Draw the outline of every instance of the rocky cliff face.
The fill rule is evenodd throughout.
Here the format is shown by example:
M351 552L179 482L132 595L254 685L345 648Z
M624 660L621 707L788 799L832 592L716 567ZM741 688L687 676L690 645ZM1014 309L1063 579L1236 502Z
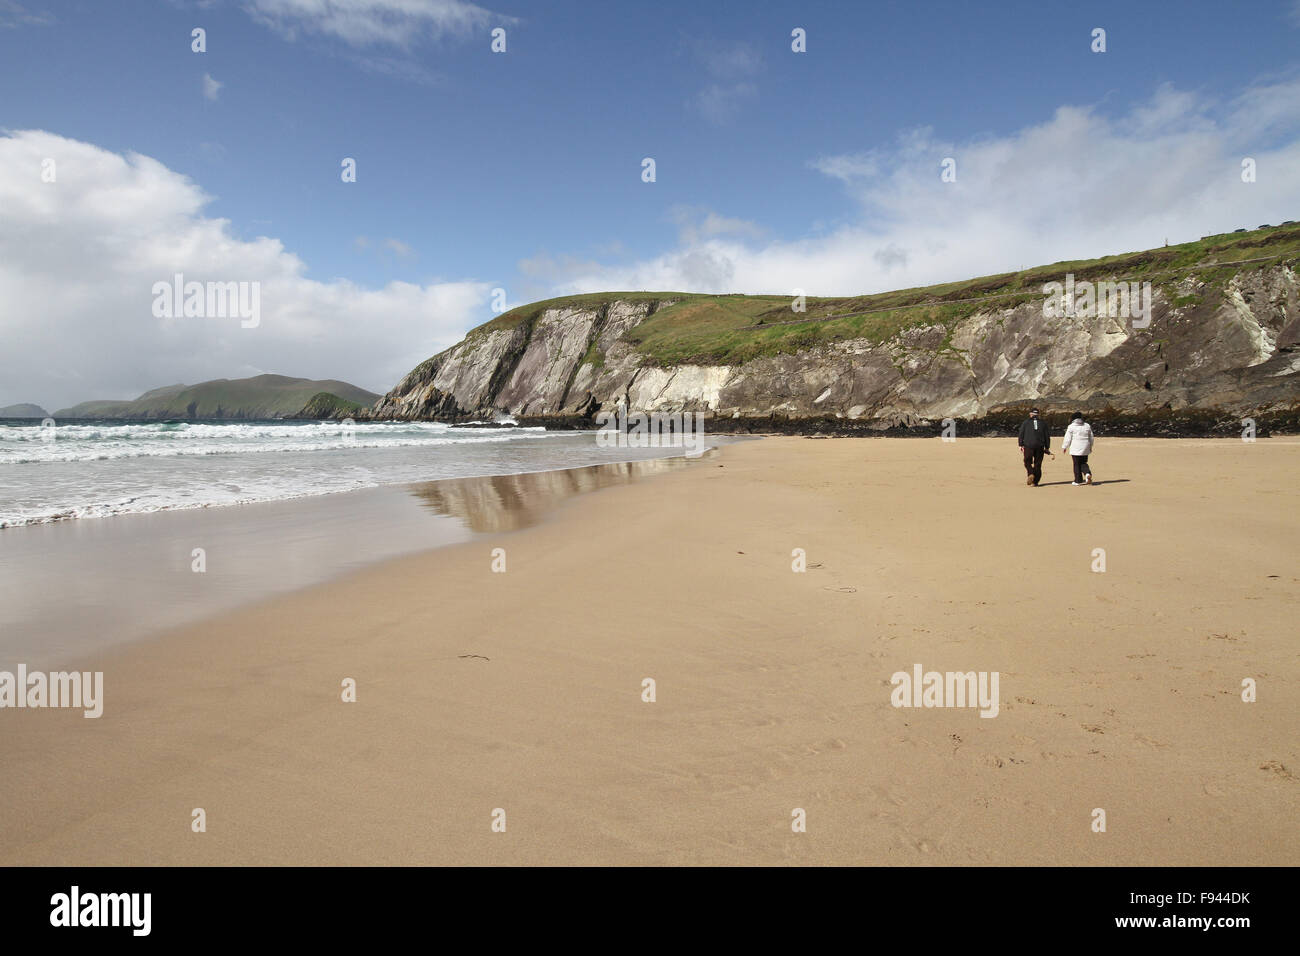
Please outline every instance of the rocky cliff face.
M538 420L571 421L625 403L630 410L652 412L705 411L719 428L729 419L839 420L883 427L992 416L1031 403L1061 410L1074 405L1100 414L1158 417L1192 410L1229 417L1273 414L1294 421L1300 406L1300 288L1293 266L1284 261L1202 276L1193 271L1154 288L1150 327L1134 329L1132 320L1108 315L1047 318L1037 285L1027 301L975 307L959 318L909 325L883 340L849 338L733 364L663 364L641 350L631 333L675 299L619 299L543 309L509 327L481 326L459 344L417 367L365 414L372 418L466 420L504 414Z

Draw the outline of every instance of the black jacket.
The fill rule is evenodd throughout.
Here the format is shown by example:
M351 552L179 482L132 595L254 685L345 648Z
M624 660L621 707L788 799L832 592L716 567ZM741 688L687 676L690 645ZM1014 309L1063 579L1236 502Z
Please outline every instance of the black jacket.
M1018 445L1027 448L1041 448L1046 449L1050 447L1050 440L1046 423L1039 419L1029 418L1021 425L1018 436Z

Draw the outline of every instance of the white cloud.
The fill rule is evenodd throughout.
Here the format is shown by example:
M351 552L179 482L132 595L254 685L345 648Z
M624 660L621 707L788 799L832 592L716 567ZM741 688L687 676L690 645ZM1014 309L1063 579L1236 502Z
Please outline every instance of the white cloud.
M413 249L407 244L395 238L389 238L384 240L383 245L386 249L401 258L407 258L413 255Z
M841 155L816 158L810 164L813 168L824 174L847 182L876 175L879 171L877 157L867 154Z
M761 54L749 44L744 42L732 42L728 43L710 43L697 46L697 53L711 74L723 79L733 79L737 77L752 75L758 71L762 62Z
M712 123L723 124L735 118L744 103L757 97L758 89L752 78L761 70L762 56L750 45L744 42L696 38L688 42L694 57L712 79L689 99L689 105Z
M503 18L477 5L459 0L248 0L244 8L258 21L275 29L291 41L301 33L330 37L359 48L382 46L409 48L419 39L447 35L463 35L492 23L496 25L517 22L512 18Z
M1065 260L1132 251L1300 216L1300 79L1253 85L1228 103L1164 87L1123 115L1111 118L1094 109L1065 105L1046 120L1000 136L951 143L928 129L906 130L889 146L810 160L809 168L842 182L850 202L840 224L824 235L761 241L752 234L684 229L676 247L644 261L615 264L567 263L545 290L548 295L615 289L641 289L784 294L797 287L818 295L847 295L951 281ZM1257 182L1241 182L1241 160L1247 156L1257 160ZM956 158L957 182L942 183L940 163L946 157ZM799 190L796 182L781 185L786 194Z
M728 235L757 239L763 237L766 231L756 223L743 219L720 216L714 211L694 206L678 204L669 209L669 218L679 227L679 238L681 242L688 244L719 236Z
M710 84L695 94L690 104L707 119L716 124L722 124L734 119L745 102L757 96L758 89L756 85L746 82L730 84Z
M204 97L210 101L215 101L221 88L224 84L205 73L203 77L202 84L203 93Z
M38 26L49 25L55 22L54 18L50 15L45 13L33 13L16 0L0 0L0 29L14 29L26 26Z
M0 303L0 404L31 400L51 409L93 398L128 398L162 384L242 376L260 370L313 378L340 378L379 392L389 389L418 362L459 340L465 330L486 318L491 284L471 281L394 282L373 290L345 280L319 281L308 278L306 265L274 238L239 240L226 220L203 216L209 197L193 182L145 155L115 153L41 130L0 134ZM152 285L180 273L189 281L259 281L262 314L257 328L241 328L239 318L162 319L152 316ZM40 175L43 158L56 159L57 182L43 184Z
M430 86L437 85L443 77L411 57L359 54L349 54L345 58L367 72L417 85Z

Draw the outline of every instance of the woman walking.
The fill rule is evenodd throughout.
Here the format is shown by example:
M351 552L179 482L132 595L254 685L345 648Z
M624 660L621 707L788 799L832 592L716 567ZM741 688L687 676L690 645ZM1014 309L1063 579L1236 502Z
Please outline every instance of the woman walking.
M1081 412L1075 412L1062 438L1062 449L1072 456L1074 471L1073 486L1093 483L1093 477L1087 460L1093 446L1094 436L1091 427L1085 420Z

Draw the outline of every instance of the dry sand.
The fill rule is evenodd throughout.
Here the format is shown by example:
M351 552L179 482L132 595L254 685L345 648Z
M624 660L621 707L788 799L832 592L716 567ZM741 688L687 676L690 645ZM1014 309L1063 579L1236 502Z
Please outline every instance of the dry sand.
M536 526L382 564L343 579L108 653L90 662L105 673L105 716L89 721L77 711L0 711L0 864L1294 864L1299 863L1296 615L1300 441L1100 440L1092 463L1103 485L1073 489L1065 456L1047 462L1046 486L1027 489L1012 440L819 440L777 438L730 447L665 474L575 498ZM919 663L927 669L1000 672L1001 713L987 720L971 709L893 708L889 676ZM506 549L507 573L492 573L492 548ZM791 832L792 809L807 811L807 833ZM1258 702L1241 701L1245 677L1258 680ZM357 680L357 702L341 702L340 682ZM792 573L792 549L806 549L808 571ZM191 832L191 811L206 810L207 832ZM1093 573L1093 548L1105 548L1107 572ZM1106 810L1106 833L1092 832L1093 808ZM491 831L493 809L506 810L506 832ZM656 702L642 702L645 677L656 680Z

